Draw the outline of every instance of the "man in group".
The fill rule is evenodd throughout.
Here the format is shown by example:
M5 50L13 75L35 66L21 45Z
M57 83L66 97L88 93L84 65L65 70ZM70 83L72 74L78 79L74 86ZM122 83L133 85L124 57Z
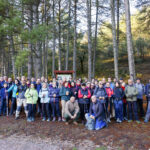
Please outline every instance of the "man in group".
M72 120L74 124L77 125L78 124L77 121L79 117L79 106L77 101L76 101L74 96L73 95L67 103L66 102L65 111L65 118L67 126Z

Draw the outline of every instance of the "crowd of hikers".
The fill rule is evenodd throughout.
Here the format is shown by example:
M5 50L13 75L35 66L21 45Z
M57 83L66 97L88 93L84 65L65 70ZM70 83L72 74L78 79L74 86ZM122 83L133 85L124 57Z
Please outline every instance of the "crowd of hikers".
M43 121L63 121L69 124L72 122L76 125L80 122L85 125L87 129L92 130L97 130L101 129L105 127L110 123L113 117L117 123L121 123L124 121L132 122L133 120L138 124L143 117L145 123L148 123L150 116L150 80L146 85L142 84L140 79L138 79L134 82L129 78L127 85L121 77L118 81L115 79L108 78L107 82L105 78L100 81L93 79L90 83L85 77L83 81L81 78L73 80L71 76L68 80L66 78L60 79L53 78L50 82L42 76L41 79L34 80L36 78L27 79L23 75L21 78L17 77L14 81L6 76L0 78L0 116L4 115L11 116L15 115L15 119L18 120L23 107L28 122L34 122L38 113ZM147 106L146 111L144 111L143 104L143 96L145 95L147 99Z

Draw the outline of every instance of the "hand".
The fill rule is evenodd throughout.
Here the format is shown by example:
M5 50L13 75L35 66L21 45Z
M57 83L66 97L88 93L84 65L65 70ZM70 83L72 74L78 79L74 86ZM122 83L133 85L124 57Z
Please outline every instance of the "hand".
M71 119L74 119L74 116L71 116Z
M86 99L87 97L85 94L83 98Z
M54 94L53 96L55 99L56 95L56 94Z
M105 100L105 97L103 97L103 100Z
M76 118L77 115L75 113L73 117Z
M67 90L66 95L69 95L69 91L68 92Z
M91 119L95 119L95 117L91 115L90 117Z

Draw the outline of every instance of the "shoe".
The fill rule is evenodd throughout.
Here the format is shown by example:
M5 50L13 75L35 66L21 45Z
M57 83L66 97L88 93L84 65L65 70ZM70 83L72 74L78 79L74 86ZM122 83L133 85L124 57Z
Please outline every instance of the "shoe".
M141 122L138 120L136 120L136 123L140 124Z
M64 123L67 125L69 125L69 122Z
M52 120L49 118L48 117L47 122L50 122Z
M131 123L132 121L133 120L128 120L128 123Z
M119 119L118 118L118 123L122 123L123 122Z
M58 122L61 122L62 121L60 116L58 119Z
M116 121L118 124L119 120L118 117Z
M74 125L78 125L78 124L75 120L73 123Z
M107 122L111 123L110 118L109 119L108 117Z
M148 123L148 119L147 121L145 118L144 123Z
M36 120L32 117L31 120L33 122Z
M15 120L18 120L19 118L20 117L15 117Z
M65 118L62 118L62 121L65 122L66 121Z
M56 117L53 117L53 120L51 121L55 122L56 121Z
M27 118L27 122L31 122L33 121L29 118Z
M46 118L43 118L42 121L46 121Z
M125 116L123 119L123 120L127 121L128 120Z

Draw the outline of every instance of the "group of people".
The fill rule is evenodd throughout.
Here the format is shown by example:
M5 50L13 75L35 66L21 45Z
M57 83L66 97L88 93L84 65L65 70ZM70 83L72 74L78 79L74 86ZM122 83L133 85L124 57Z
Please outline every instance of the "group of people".
M11 116L15 115L15 120L19 119L20 113L22 108L24 107L24 111L28 122L34 122L36 114L38 114L42 117L42 121L59 121L63 121L69 124L73 122L76 126L80 120L85 125L87 129L92 130L98 130L106 127L113 117L117 123L121 123L124 121L132 122L133 120L140 124L139 117L143 118L145 123L149 122L150 116L150 80L146 85L142 84L140 79L137 79L134 83L130 78L127 85L121 77L118 82L115 78L112 82L111 78L106 79L104 78L100 81L94 79L90 82L85 78L83 82L81 78L73 80L71 76L68 80L65 78L57 80L58 79L54 78L50 82L42 76L41 79L34 80L36 78L27 79L23 75L21 78L17 77L13 83L12 78L8 78L5 76L0 78L0 115L7 115ZM144 112L143 103L143 96L146 95L147 101L147 105L146 112Z

